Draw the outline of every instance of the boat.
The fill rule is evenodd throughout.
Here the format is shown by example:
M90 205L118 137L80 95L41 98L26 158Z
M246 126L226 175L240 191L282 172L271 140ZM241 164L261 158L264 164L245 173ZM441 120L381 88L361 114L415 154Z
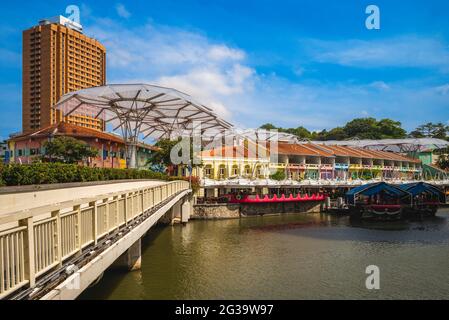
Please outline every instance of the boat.
M297 202L320 201L325 201L325 195L318 193L310 195L306 194L303 195L299 194L295 196L291 194L287 196L283 194L279 196L275 194L275 195L271 196L267 195L261 197L258 195L239 195L241 194L234 195L230 195L229 203L234 203L256 204L261 203L280 203Z
M414 183L410 183L401 185L398 187L412 195L412 206L406 210L408 214L412 216L416 215L421 216L435 216L436 212L437 212L440 205L445 204L446 201L444 192L437 187L427 183L423 182L418 182Z
M410 193L399 188L399 187L382 182L367 184L352 189L346 193L346 202L350 209L350 215L354 218L369 220L398 220L402 218L404 214L412 205L412 197Z

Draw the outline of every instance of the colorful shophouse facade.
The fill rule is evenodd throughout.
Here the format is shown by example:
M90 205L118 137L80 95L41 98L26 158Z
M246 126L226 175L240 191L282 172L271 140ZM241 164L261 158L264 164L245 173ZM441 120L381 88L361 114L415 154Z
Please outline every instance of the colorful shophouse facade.
M298 181L307 180L353 180L360 179L364 180L377 179L387 180L391 179L404 180L414 180L421 179L422 169L420 160L407 157L401 154L383 151L377 151L351 147L333 146L326 146L310 143L278 143L277 148L277 160L273 161L276 157L270 157L269 153L249 156L247 149L242 153L238 147L223 147L219 149L202 151L202 167L196 169L193 174L203 179L223 180L236 178L259 179L268 179L275 171L284 171L287 179Z
M92 147L98 150L98 157L93 157L88 159L85 165L92 167L109 168L126 168L125 144L122 138L116 135L63 122L58 123L30 133L17 135L8 140L8 163L30 164L41 156L45 154L45 142L59 136L68 136L83 141ZM137 154L137 162L138 168L145 168L150 152L154 147L147 145L139 144Z

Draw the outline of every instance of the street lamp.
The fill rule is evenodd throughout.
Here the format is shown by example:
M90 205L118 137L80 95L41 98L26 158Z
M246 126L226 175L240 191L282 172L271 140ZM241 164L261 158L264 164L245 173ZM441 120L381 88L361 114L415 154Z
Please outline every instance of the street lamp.
M188 161L189 180L189 189L192 189L192 171L193 173L192 161L190 158Z

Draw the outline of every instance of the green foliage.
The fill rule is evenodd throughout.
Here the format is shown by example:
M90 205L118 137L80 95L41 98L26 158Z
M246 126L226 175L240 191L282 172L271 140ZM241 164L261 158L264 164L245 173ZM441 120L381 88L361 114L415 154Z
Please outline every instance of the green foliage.
M160 165L169 166L171 163L170 157L171 149L179 142L177 141L173 141L169 139L162 139L158 141L157 141L155 145L154 145L157 149L151 151L150 156L147 161L148 166L149 165Z
M28 165L13 164L5 165L0 165L0 185L15 186L22 185L45 184L77 182L96 181L102 181L128 179L150 179L167 180L168 178L165 174L154 172L149 170L104 168L92 168L73 164L53 163L35 163Z
M4 167L3 163L0 162L0 187L5 185L5 181L3 179L3 173Z
M440 155L437 161L437 166L442 169L444 170L448 170L449 168L449 156L445 154L441 155Z
M53 139L44 143L45 153L43 159L52 162L73 163L71 164L77 163L84 160L89 157L94 157L98 156L98 150L91 147L86 143L84 141L78 140L72 137L62 136Z
M270 178L277 181L282 181L286 179L286 174L284 170L279 170L274 173L275 174L270 175Z
M270 123L266 123L268 124L265 124L260 127L261 129L270 130L277 130L280 132L286 133L293 134L303 139L312 139L313 137L313 133L312 133L308 130L302 126L300 126L296 128L285 128L277 127Z
M267 130L272 129L276 129L281 132L291 133L301 138L315 140L344 140L357 138L360 139L376 139L399 138L405 138L407 133L401 126L400 122L389 119L382 119L378 121L374 118L357 118L349 122L343 127L338 127L334 128L329 131L323 130L320 132L312 132L301 126L294 128L283 128L277 127L269 123L260 127Z
M413 131L409 134L413 137L418 138L430 137L428 138L448 139L449 126L447 126L442 123L436 123L436 124L429 122L418 127Z
M373 169L371 170L363 170L361 173L359 178L363 180L368 180L379 177L380 173L381 175L381 170L377 169Z
M155 167L169 167L173 165L171 158L171 153L173 148L177 146L181 142L181 138L177 140L163 139L156 142L154 146L158 149L151 151L149 159L147 161L147 165ZM190 153L189 158L194 167L199 165L197 164L193 164L199 162L195 158L196 156L193 151L193 141L190 141ZM178 155L181 156L181 154Z

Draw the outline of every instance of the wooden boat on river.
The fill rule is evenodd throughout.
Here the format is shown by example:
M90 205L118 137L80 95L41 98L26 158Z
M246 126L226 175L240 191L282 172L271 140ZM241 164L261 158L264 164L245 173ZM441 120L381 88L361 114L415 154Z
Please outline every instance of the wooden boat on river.
M412 197L410 193L396 186L382 182L378 183L367 184L352 189L346 193L346 202L349 207L351 217L370 220L396 220L401 219L404 215L412 206Z

